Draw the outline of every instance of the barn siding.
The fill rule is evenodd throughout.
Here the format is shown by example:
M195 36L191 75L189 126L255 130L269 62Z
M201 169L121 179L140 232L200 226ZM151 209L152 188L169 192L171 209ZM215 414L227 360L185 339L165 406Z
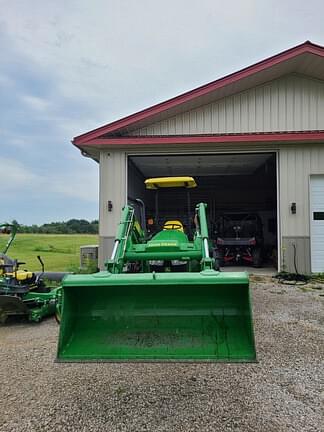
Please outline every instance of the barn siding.
M281 266L284 262L287 271L294 271L294 244L296 248L296 260L299 272L310 273L310 230L309 197L309 178L311 174L324 174L324 144L281 144L268 143L264 144L258 143L240 145L236 144L219 144L188 146L183 145L168 147L167 152L177 154L181 153L208 152L223 153L234 152L277 151L278 155L280 219L281 251ZM100 157L100 240L99 257L101 269L111 251L116 230L120 217L120 211L126 200L126 183L127 179L126 168L126 149L122 150L109 151L102 151ZM151 148L145 150L133 147L131 154L160 154L166 152L165 146ZM297 203L297 211L296 215L291 214L290 206L293 201ZM113 209L112 213L107 212L107 200L113 201Z
M324 174L324 145L320 145L304 144L305 145L286 146L282 145L280 149L279 159L280 175L280 203L281 213L282 235L287 237L298 236L310 236L309 192L309 179L311 174ZM296 202L297 208L297 212L295 215L291 214L290 208L291 202Z
M109 257L112 249L117 227L119 223L122 208L126 202L126 183L127 179L126 164L126 153L122 151L100 152L99 177L99 188L100 192L99 207L99 265L102 270L103 264ZM111 212L108 212L108 201L112 202L113 207Z
M324 130L324 82L299 75L289 75L265 84L219 100L190 111L179 114L175 116L129 133L133 136L158 135L204 134L213 133L238 133L261 132L314 130Z
M310 247L310 218L309 195L309 187L310 175L324 173L324 145L319 145L303 144L305 145L285 146L281 146L279 154L280 215L282 243L281 260L281 264L288 271L295 272L295 267L294 258L296 258L296 263L298 272L303 273L310 273L311 269L310 258L311 254ZM290 208L292 202L296 202L297 210L296 214L292 214Z

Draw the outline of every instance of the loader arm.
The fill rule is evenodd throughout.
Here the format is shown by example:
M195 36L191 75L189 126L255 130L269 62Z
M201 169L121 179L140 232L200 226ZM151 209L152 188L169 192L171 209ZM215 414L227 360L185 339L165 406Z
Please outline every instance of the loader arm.
M211 258L209 252L209 242L208 227L206 213L206 209L207 205L204 203L199 203L196 207L196 215L195 219L196 223L196 237L201 239L200 245L203 258L201 262L203 270L212 269L214 268L215 262L214 258Z
M125 265L129 262L139 261L147 264L151 260L178 260L189 261L196 260L200 262L200 270L214 269L215 259L209 256L209 240L206 213L206 204L201 203L196 206L195 220L197 221L194 242L189 241L187 236L182 232L175 230L163 230L159 232L150 240L146 241L144 233L135 217L135 213L133 207L127 205L123 208L122 213L121 220L118 227L111 258L106 263L107 270L112 273L122 273Z
M113 249L111 257L106 263L107 270L112 273L121 273L126 262L126 251L132 243L136 243L141 241L144 237L144 233L139 224L135 218L135 212L133 207L127 205L123 208L122 213L121 220L118 227Z

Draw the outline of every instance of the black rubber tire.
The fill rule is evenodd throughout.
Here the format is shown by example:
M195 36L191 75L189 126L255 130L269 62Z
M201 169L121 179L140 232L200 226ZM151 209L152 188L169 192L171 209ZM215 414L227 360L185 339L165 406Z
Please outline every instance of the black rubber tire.
M221 249L217 249L219 250L216 250L216 259L218 263L218 267L223 267L224 265L224 253Z
M51 290L51 288L46 286L44 282L41 279L37 284L37 288L34 290L33 291L41 293L49 293Z
M54 315L55 321L56 321L58 325L60 325L61 319L61 315L60 311L56 308Z
M58 325L60 325L61 321L62 307L62 288L58 288L57 290L57 294L55 310L54 317Z
M256 247L252 252L253 262L253 267L257 268L261 267L262 263L262 251L260 247Z

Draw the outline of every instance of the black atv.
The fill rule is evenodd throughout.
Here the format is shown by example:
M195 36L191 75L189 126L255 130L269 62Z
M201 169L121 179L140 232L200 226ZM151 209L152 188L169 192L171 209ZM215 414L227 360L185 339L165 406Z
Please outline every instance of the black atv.
M237 264L235 265L249 264L258 267L262 266L264 245L262 221L259 215L255 213L229 213L223 215L216 221L215 228L218 259L220 266L228 264Z

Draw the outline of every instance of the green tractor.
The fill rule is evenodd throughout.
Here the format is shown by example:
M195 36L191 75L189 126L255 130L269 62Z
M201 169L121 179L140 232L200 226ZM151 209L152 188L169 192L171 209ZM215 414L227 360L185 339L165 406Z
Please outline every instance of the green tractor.
M196 204L194 216L187 219L186 228L182 220L166 220L160 225L157 196L156 198L155 221L156 231L147 233L145 217L140 223L136 218L134 206L126 205L123 209L111 257L106 264L106 271L88 275L69 275L63 280L62 287L61 322L57 356L59 361L208 361L245 362L256 359L247 273L222 273L218 271L208 234L206 203ZM161 188L179 187L187 190L188 202L190 209L189 190L197 185L192 177L146 179L146 188L156 190L156 196Z
M7 252L15 237L18 229L18 225L5 223L0 225L0 233L8 235L9 238L0 256L0 323L4 323L9 316L24 316L30 321L39 322L42 318L56 313L57 289L51 289L45 285L41 277L44 272L44 265L40 257L37 257L42 267L42 273L37 275L31 271L25 270L20 270L19 266L26 264L13 259L8 256Z

